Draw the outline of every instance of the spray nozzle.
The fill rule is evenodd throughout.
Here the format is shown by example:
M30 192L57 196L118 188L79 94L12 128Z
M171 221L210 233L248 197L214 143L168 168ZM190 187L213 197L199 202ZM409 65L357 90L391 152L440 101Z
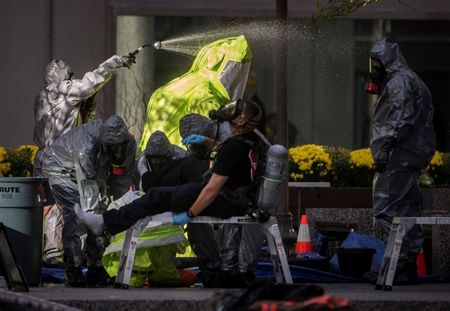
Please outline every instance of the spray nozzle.
M156 49L160 49L161 47L161 41L157 41L153 43L153 47Z

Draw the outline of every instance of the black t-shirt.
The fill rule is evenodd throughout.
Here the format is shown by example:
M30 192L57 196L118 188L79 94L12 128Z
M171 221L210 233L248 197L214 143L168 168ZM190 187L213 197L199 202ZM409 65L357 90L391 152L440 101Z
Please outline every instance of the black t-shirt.
M144 192L147 192L150 188L166 186L176 186L192 182L196 182L200 183L202 180L202 175L208 170L208 165L203 161L190 156L176 160L157 171L144 173L142 177L142 187Z
M246 133L231 137L224 141L217 151L217 154L212 167L212 172L224 176L228 176L229 178L225 184L224 187L230 190L242 187L255 186L257 158L258 160L257 153L250 144L244 141L256 142L258 138L254 132Z

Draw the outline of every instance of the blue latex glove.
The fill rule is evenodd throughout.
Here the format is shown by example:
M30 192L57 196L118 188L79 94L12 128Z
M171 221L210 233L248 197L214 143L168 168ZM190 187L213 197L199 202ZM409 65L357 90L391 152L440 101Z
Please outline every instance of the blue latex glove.
M177 225L183 225L191 221L192 219L192 218L188 216L186 212L182 212L184 213L179 213L174 215L173 218L172 224Z
M182 142L184 145L193 144L203 144L205 141L205 137L201 135L195 134L191 134L183 139Z

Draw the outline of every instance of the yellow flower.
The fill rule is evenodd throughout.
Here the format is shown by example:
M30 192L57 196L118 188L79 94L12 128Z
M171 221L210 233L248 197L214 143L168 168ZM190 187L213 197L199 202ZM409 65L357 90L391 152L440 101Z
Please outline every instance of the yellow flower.
M369 148L364 148L366 149L361 149L355 150L350 152L350 163L351 167L355 166L356 167L366 167L370 169L373 168L374 164L374 159L373 161L372 155Z
M0 147L0 163L5 161L7 158L7 151L4 147Z
M442 166L444 164L443 157L443 153L438 151L436 151L429 165L432 166Z
M6 175L9 171L11 167L11 164L8 162L4 162L6 163L0 163L0 170L3 175Z
M7 152L6 148L2 147L0 147L0 177L1 175L5 175L9 172L11 165L8 161L7 163Z
M30 159L31 163L34 163L34 158L39 148L37 147L39 146L31 145L21 145L15 150L18 152L22 152L31 151L31 155Z
M319 145L308 144L306 145L290 148L289 151L292 172L290 174L291 179L295 181L324 179L327 175L332 166L332 162L330 157L323 146Z

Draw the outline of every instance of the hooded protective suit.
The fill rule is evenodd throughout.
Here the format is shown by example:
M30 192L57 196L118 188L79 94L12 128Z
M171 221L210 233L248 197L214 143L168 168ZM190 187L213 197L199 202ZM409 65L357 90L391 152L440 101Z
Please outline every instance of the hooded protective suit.
M54 143L45 149L42 160L42 171L45 177L49 178L49 182L55 199L63 208L64 225L63 234L65 261L67 267L79 267L81 263L81 244L80 237L85 230L76 216L73 207L77 202L85 210L103 211L105 207L101 199L110 195L106 188L111 184L117 182L122 186L121 191L115 194L116 197L125 193L132 182L130 174L134 169L134 159L136 151L136 144L133 137L129 133L123 120L115 115L113 115L105 121L97 119L74 129L56 139ZM108 151L110 145L119 145L126 146L124 162L126 173L120 176L112 176L111 172L112 166L112 156ZM87 243L88 261L88 266L101 266L102 249L97 246L98 239L88 233Z
M45 80L47 85L39 94L35 99L34 110L35 122L33 140L38 147L42 149L52 144L55 139L77 126L87 122L93 118L95 114L95 95L114 75L115 71L119 68L124 67L129 67L133 60L126 56L119 56L115 55L110 58L101 64L94 71L86 73L81 80L77 79L71 79L72 73L70 66L61 60L53 60L46 66ZM40 150L35 157L34 170L34 175L41 176L41 163L42 153Z
M374 179L373 196L373 202L374 214L386 234L390 231L393 216L419 216L421 212L421 200L417 180L423 169L427 166L435 151L435 134L432 123L433 113L432 99L429 90L423 82L408 66L397 44L389 39L382 39L374 45L370 53L370 57L381 62L385 71L384 87L374 108L370 148L377 168L377 172ZM399 270L407 269L408 261L410 270L415 269L416 256L423 244L423 234L420 226L415 226L404 240L399 260Z
M34 176L42 176L41 167L41 160L44 148L52 143L57 138L71 129L90 120L95 115L95 93L112 78L117 68L131 65L131 59L126 56L113 56L100 65L96 70L86 73L81 80L71 79L72 72L69 65L61 60L53 60L47 65L44 78L47 85L35 99L34 110L35 117L34 142L40 149L34 158ZM59 231L62 226L59 208L56 204L51 213L45 217L45 230L44 261L49 262L62 260L62 251Z
M140 151L144 149L151 133L157 130L163 131L172 143L181 146L181 139L178 130L179 121L185 114L196 113L206 116L209 110L217 108L221 105L242 97L248 76L252 55L248 44L244 36L238 36L219 40L211 43L202 48L189 71L180 77L173 80L156 90L152 95L148 104L146 122L139 147Z
M159 131L155 131L150 137L146 147L144 151L139 155L137 162L137 168L141 177L147 172L152 171L151 166L147 158L154 156L167 156L174 160L186 157L188 155L186 151L178 146L170 143L167 137L163 132ZM140 184L140 188L142 191L142 184Z
M137 251L130 282L132 286L142 286L147 278L152 286L180 286L180 277L173 260L175 253L185 252L185 240L182 226L164 225L157 228L145 228L138 237ZM189 182L195 181L200 182L202 173L207 170L207 164L190 157L184 149L170 143L166 135L160 131L155 131L150 137L143 153L139 156L138 165L141 176L141 189L146 191L150 188L154 187L180 185ZM106 250L103 259L103 263L110 276L117 275L118 265L125 235L125 231L113 236L110 244ZM119 200L110 205L108 209L117 208L138 198L140 194L128 192ZM208 245L202 240L196 250L214 252L215 241ZM213 232L202 230L201 234L213 238ZM163 162L153 162L152 158L157 158L165 157ZM198 256L204 258L203 253Z
M119 56L115 55L104 62L100 64L98 68L91 72L87 72L81 80L77 79L70 80L71 71L68 64L61 60L53 60L47 65L45 79L47 86L40 93L36 99L34 108L35 118L34 141L41 149L53 143L55 139L81 123L80 109L85 109L93 112L95 108L94 96L113 76L116 70L122 67L129 66L130 60L127 56Z

